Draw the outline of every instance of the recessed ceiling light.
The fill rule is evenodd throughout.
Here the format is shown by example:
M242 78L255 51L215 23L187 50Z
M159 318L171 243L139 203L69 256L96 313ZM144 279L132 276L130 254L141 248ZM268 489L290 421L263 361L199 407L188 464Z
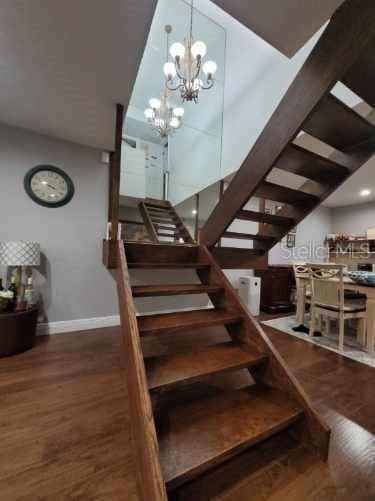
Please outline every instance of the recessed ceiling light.
M192 209L192 214L195 215L197 214L197 210L195 208L193 211Z
M369 196L371 194L371 190L369 189L364 189L360 191L360 195L364 197Z

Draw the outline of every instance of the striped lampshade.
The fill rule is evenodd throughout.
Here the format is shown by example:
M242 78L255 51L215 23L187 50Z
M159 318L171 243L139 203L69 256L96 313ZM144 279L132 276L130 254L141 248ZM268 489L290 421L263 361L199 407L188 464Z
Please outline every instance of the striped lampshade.
M13 241L8 242L0 242L0 265L11 266L40 266L40 244L35 242Z

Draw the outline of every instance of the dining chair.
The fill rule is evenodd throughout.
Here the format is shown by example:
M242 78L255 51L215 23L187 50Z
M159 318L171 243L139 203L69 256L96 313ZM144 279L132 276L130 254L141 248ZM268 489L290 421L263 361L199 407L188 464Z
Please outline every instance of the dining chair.
M345 302L344 283L344 265L334 264L329 263L325 264L319 264L307 263L308 272L310 277L311 291L311 316L309 333L312 337L315 330L317 317L318 315L324 318L326 325L326 334L329 334L329 324L331 319L337 319L339 326L339 351L344 351L344 336L345 320L354 319L358 319L358 338L364 341L366 336L366 307L364 303L350 302Z

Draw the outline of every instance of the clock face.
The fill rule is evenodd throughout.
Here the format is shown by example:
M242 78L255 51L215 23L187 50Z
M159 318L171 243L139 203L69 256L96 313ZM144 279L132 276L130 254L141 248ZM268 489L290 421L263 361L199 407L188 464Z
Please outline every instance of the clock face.
M72 199L74 192L74 186L69 176L62 170L52 166L41 165L30 170L25 179L25 188L30 197L37 203L46 207L60 207L66 204Z

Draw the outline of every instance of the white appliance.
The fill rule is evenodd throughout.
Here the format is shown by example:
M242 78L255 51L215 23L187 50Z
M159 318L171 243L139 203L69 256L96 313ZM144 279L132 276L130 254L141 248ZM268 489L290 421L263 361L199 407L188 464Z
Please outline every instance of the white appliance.
M241 276L239 279L239 295L242 301L248 309L252 315L257 316L260 312L260 302L261 280L259 277L247 276Z

